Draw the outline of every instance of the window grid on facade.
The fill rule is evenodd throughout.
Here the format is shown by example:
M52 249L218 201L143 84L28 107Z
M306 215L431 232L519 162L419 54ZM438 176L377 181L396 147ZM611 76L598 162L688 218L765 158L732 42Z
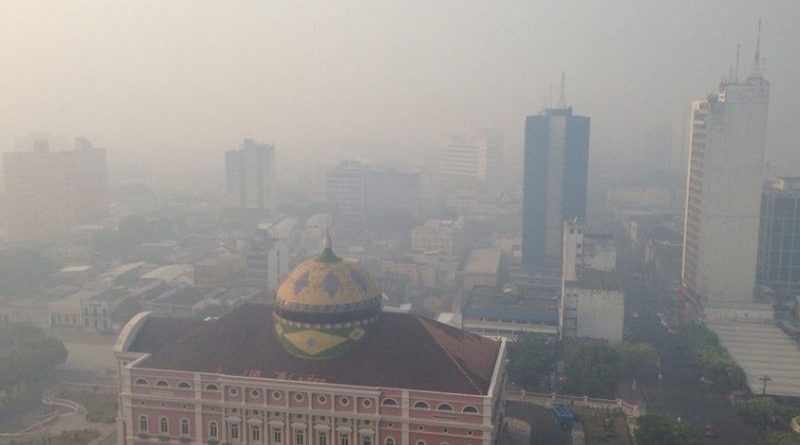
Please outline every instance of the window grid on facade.
M181 435L183 436L187 436L190 434L190 430L189 423L188 419L182 419L181 422Z
M143 415L142 414L139 418L139 432L142 433L147 433L148 431L148 421L147 416Z
M239 427L237 423L230 423L229 426L230 438L233 439L238 439L239 437Z
M169 428L168 419L165 417L161 417L159 423L159 432L162 434L168 434L169 432Z
M214 439L218 438L218 426L216 422L212 420L209 424L209 434L210 438Z
M273 428L273 444L278 444L282 443L282 433L281 429L277 428Z
M304 445L304 430L300 429L296 429L295 432L294 441L294 445Z
M254 441L259 441L261 440L260 435L260 428L257 426L252 426L251 433L251 439Z

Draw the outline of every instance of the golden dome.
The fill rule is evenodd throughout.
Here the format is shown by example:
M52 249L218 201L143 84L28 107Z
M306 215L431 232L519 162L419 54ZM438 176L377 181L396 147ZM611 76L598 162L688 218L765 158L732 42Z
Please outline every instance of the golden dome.
M382 296L377 286L362 268L335 255L332 250L329 234L325 240L323 253L316 258L304 262L294 268L278 288L274 313L276 332L280 341L289 352L302 357L313 358L326 358L341 355L371 332L379 318L381 311Z
M279 286L276 297L277 307L306 312L340 312L374 306L376 301L380 305L380 292L377 286L363 269L357 265L342 259L334 254L330 245L330 238L326 237L325 247L321 255L300 264L294 268Z

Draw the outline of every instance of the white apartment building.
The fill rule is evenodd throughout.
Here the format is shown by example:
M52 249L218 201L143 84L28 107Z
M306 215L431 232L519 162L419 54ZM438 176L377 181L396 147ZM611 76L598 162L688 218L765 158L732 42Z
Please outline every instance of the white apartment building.
M764 178L764 163L769 95L769 83L757 69L744 82L733 79L721 84L718 92L709 95L707 100L693 102L692 113L686 201L681 294L694 314L701 312L705 305L719 303L752 303L755 284L761 191Z

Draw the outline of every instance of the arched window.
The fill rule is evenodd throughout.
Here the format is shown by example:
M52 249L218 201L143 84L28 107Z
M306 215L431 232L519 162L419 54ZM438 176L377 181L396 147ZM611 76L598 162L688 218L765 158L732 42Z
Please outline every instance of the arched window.
M181 382L178 384L178 388L183 389L190 389L191 387L191 385L187 382Z
M463 407L462 412L467 413L478 413L478 411L476 407L469 405L467 405Z
M213 384L207 384L205 388L206 391L219 391L219 387L217 385Z
M158 380L156 384L157 387L169 387L169 385L167 381L163 380Z
M416 445L426 445L424 440L420 440L416 442Z
M395 445L395 441L393 437L387 437L385 441L385 445Z
M429 409L429 405L426 402L422 401L418 401L414 403L414 408L419 409Z
M144 434L148 433L148 419L146 415L141 415L139 418L139 432Z
M189 436L190 432L190 429L189 420L185 418L181 420L181 429L180 427L181 436L185 436L183 437Z
M452 406L446 403L443 403L438 405L437 410L442 411L453 411L453 410Z
M162 434L168 434L169 432L169 426L168 419L165 417L161 417L159 421L159 433Z
M148 384L147 380L142 378L140 378L135 381L135 385L140 386L147 386Z
M387 399L383 399L381 403L384 406L397 406L397 401L391 398L385 398Z
M213 421L209 422L209 437L213 439L217 439L218 437L218 425L216 421Z

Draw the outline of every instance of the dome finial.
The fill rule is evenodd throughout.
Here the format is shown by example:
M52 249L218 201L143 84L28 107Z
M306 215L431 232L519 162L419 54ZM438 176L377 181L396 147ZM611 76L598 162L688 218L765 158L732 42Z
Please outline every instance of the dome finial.
M323 251L326 250L332 250L332 239L330 234L330 230L326 228L326 234L323 240Z
M330 231L326 229L326 234L323 240L323 249L321 253L317 258L317 261L326 262L334 262L342 260L333 253L332 246L332 239L330 233Z

